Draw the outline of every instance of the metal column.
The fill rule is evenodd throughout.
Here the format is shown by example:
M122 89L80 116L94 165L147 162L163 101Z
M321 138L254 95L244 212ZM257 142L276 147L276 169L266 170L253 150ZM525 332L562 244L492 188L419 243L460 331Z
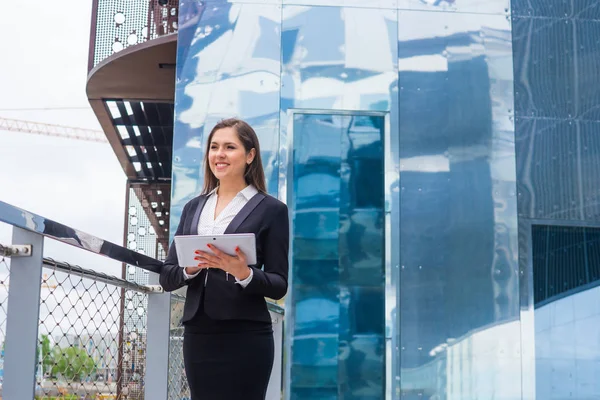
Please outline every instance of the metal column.
M148 298L147 325L146 359L145 394L145 400L166 400L168 396L169 356L170 320L170 293L149 293ZM151 273L149 277L150 284L158 284L158 275Z
M270 314L272 319L274 342L274 361L266 395L266 400L280 400L282 392L282 378L283 370L282 372L283 352L283 322L284 318L283 315L270 311Z
M35 378L37 363L36 356L41 287L43 252L43 236L14 226L13 231L13 245L32 245L31 256L12 258L10 267L4 366L4 383L2 396L6 399L30 399L34 398Z

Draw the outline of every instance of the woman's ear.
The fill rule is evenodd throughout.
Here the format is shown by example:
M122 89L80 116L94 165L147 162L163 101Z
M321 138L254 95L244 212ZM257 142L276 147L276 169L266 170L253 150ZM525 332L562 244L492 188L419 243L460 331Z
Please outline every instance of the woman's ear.
M256 153L256 152L255 148L253 148L248 152L247 157L247 163L248 165L252 163L255 157Z

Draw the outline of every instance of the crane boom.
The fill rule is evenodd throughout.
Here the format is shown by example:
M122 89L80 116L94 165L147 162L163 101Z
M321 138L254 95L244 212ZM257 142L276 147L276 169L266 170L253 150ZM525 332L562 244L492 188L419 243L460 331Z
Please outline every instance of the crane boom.
M21 120L11 119L0 117L0 130L3 130L36 134L74 139L88 141L103 143L108 143L108 142L102 131L52 124Z

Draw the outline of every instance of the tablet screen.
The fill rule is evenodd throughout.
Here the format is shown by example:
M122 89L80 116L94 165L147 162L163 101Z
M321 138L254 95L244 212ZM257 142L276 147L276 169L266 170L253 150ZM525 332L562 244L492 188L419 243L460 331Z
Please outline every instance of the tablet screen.
M196 257L195 251L199 250L213 253L207 245L211 244L225 253L231 255L235 255L235 248L239 246L246 256L248 265L255 265L257 262L255 236L253 233L245 233L241 234L207 235L197 235L175 236L175 241L179 266L184 267L198 266L198 261L193 259Z

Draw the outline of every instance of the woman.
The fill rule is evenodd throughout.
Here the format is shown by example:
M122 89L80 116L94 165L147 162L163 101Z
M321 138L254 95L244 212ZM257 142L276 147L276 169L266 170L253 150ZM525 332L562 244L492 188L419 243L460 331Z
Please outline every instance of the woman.
M209 135L204 163L205 169L204 189L202 194L188 202L184 207L176 235L206 235L236 233L255 233L258 265L248 266L245 255L237 248L235 257L225 254L214 247L196 250L198 265L181 267L178 263L174 241L171 245L160 275L160 283L167 292L188 285L183 317L184 331L183 353L185 369L193 400L255 400L264 399L273 363L274 351L273 334L270 315L264 298L281 299L287 292L289 234L288 210L285 204L267 195L258 139L253 129L246 122L236 119L227 119L217 124Z

